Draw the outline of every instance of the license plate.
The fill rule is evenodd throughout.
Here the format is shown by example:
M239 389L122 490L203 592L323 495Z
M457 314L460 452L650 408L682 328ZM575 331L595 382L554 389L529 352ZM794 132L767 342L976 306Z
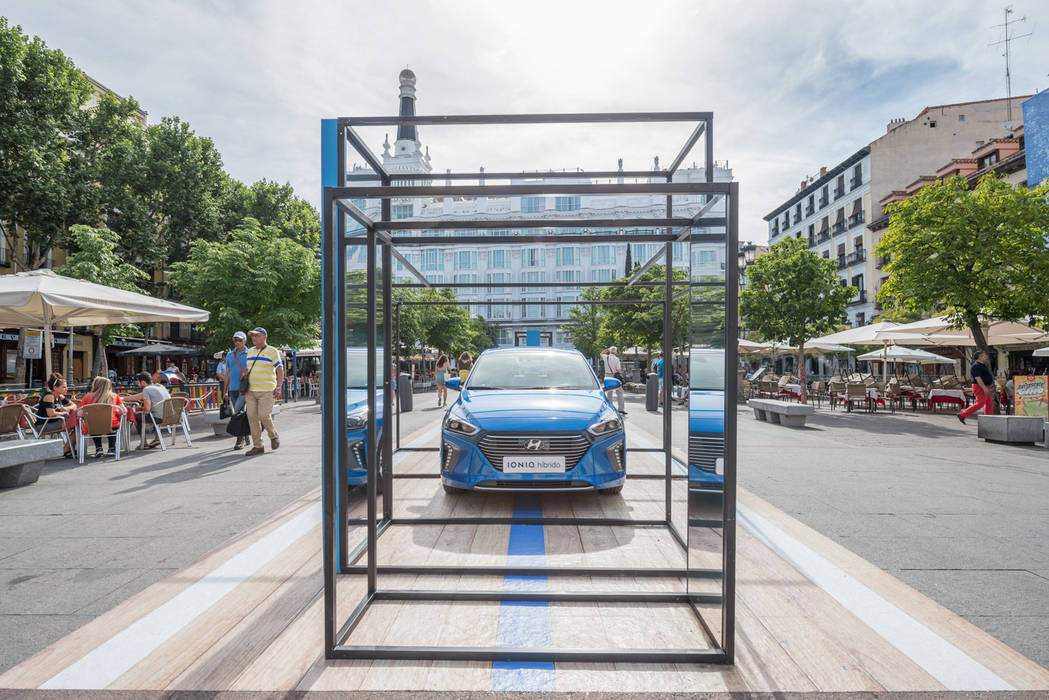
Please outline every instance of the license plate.
M503 473L565 473L565 457L560 455L505 455L503 459Z

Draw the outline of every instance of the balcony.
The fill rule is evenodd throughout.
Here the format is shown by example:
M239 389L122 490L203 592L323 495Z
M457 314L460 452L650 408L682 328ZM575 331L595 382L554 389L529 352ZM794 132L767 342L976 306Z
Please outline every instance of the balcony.
M846 268L848 264L847 262L848 256L844 255L839 255L837 258L837 266L838 270Z
M865 224L865 212L861 210L849 216L848 221L848 225L850 228L855 226Z
M858 187L863 184L862 178L853 176L850 180L850 189L854 190Z
M821 209L827 206L829 202L829 200L825 197L821 197L818 202L818 208Z
M770 231L770 236L775 236L779 234L779 231L778 222L772 225Z
M832 225L832 235L837 235L846 231L847 226L843 220Z
M843 185L835 188L833 192L833 196L835 200L845 195L845 189Z
M805 210L805 216L811 216L814 212L814 207L811 203L806 205Z
M820 232L818 239L819 242L824 242L830 239L831 235L828 229Z
M854 252L850 254L846 257L847 265L851 265L860 263L865 261L865 251L861 248L857 248Z
M886 256L880 256L875 263L875 269L881 269L890 262L890 258Z
M861 289L855 298L848 302L848 306L854 306L864 304L867 302L866 290Z

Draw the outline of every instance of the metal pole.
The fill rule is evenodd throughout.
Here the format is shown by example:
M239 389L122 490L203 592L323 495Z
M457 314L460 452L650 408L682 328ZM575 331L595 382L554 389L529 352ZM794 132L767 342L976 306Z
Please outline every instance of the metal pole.
M67 380L68 384L71 388L74 386L73 363L73 328L70 326L68 330L67 351Z
M384 391L382 448L383 452L383 516L387 521L392 518L393 485L392 474L392 463L393 447L391 425L392 421L393 381L391 366L393 333L392 310L392 245L388 243L383 246L382 270L383 274L383 393Z
M725 651L727 664L733 663L734 655L736 561L736 505L737 463L737 391L736 368L738 359L738 288L734 282L737 278L738 221L739 215L738 183L733 183L729 197L726 286L726 320L725 375L726 379L724 432L725 438L725 458L723 488L723 536L722 647Z
M337 573L342 573L348 565L349 537L348 512L348 474L350 458L348 452L346 420L347 337L346 328L346 311L347 307L346 290L346 218L337 209L335 213L334 286L336 303L335 310L336 315L333 331L336 338L334 345L335 354L334 361L336 372L330 387L335 394L335 413L331 420L337 435L336 446L336 484L339 562ZM344 130L340 129L338 134L336 156L338 183L342 184L345 173L345 148L346 144Z
M370 596L377 588L376 516L377 472L376 387L376 336L375 319L376 285L375 277L376 255L376 238L374 229L368 229L367 234L367 282L366 301L367 347L366 356L368 417L366 430L367 498L367 541L368 557L367 591Z
M668 370L668 361L672 363L673 353L672 319L673 293L672 244L667 243L665 253L665 281L663 311L663 445L665 464L665 490L666 518L669 526L672 521L672 441L671 402L668 379L672 374ZM669 217L673 210L672 195L666 195L666 206ZM667 175L668 182L673 175Z
M400 384L400 357L399 353L400 343L400 320L401 302L397 302L395 310L395 341L394 350L396 357L396 364L398 375L398 384L396 388L397 400L396 431L396 446L398 450L401 448L401 408L399 384Z
M335 319L333 292L334 286L333 259L337 248L332 223L335 208L332 200L325 192L322 205L323 221L322 296L322 463L323 545L324 604L325 614L324 630L326 658L331 658L335 642L335 595L335 561L336 557L335 540L338 488L333 477L338 471L332 467L336 458L334 441L339 432L333 419L334 413L333 399L336 393L333 389L335 377L331 361L334 355Z

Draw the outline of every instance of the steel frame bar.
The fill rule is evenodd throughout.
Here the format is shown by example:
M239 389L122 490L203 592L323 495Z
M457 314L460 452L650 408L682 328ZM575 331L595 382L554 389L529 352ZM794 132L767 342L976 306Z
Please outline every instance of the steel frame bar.
M723 576L720 569L644 568L602 567L537 567L438 565L378 565L379 574L404 575L458 575L481 576L580 576L669 578L689 576L695 578L719 579ZM347 568L343 573L366 573L366 567L355 565Z
M674 284L670 242L688 239L737 245L738 184L713 182L713 116L710 112L662 113L527 115L488 115L344 118L338 120L338 186L323 189L325 256L323 268L325 297L324 342L326 368L323 404L326 414L322 474L326 488L324 508L325 652L328 658L459 660L513 660L683 662L731 663L733 659L735 559L734 520L735 467L734 382L725 387L733 416L726 415L726 461L723 519L688 521L696 526L724 528L723 570L692 570L687 564L687 541L671 518L673 469L670 410L663 411L664 475L637 475L665 479L665 520L550 518L392 518L394 477L413 478L384 468L383 516L377 513L378 450L367 449L366 520L348 521L345 502L348 449L343 436L346 397L342 387L346 373L346 246L359 243L367 246L367 381L369 415L366 436L369 445L376 445L376 271L380 246L383 258L383 363L392 356L392 262L395 245L518 245L531 241L521 236L469 236L426 238L387 235L386 231L461 228L544 228L597 227L595 221L622 229L625 220L578 219L435 222L392 222L391 203L393 197L466 196L505 196L539 194L665 194L666 218L631 220L666 230L655 239L665 243L666 277L663 304L663 354L672 356L671 303ZM669 574L686 580L685 593L455 591L409 591L381 589L377 575L394 571L450 575L481 571L481 575L545 574L610 576L608 567L398 567L378 564L378 539L391 525L456 524L531 524L576 526L589 523L638 527L666 527L686 552L685 568L648 570L647 576ZM352 127L403 124L513 124L700 121L668 170L648 172L595 171L617 178L636 177L649 180L642 183L559 183L545 180L594 177L596 173L488 173L420 176L388 173ZM376 600L619 602L689 604L716 648L710 649L511 649L495 647L459 647L349 646L345 642ZM344 624L335 632L336 574L365 574L368 591ZM673 217L674 195L702 194L728 196L731 201L727 218L702 218L715 199L708 196L707 206L687 220ZM673 183L673 174L700 138L705 137L706 183ZM537 243L647 240L652 234L628 231L618 234L530 236ZM379 187L347 187L345 148L349 143L374 171L374 175L354 174L353 180L379 181ZM394 181L500 178L515 180L543 178L543 182L447 186L393 185ZM698 606L721 603L723 636L715 640ZM692 577L722 580L722 594L689 593L688 582ZM373 221L346 198L381 199L381 220ZM345 547L351 523L366 525L366 539L348 553ZM390 372L383 372L384 420L389 427L392 393ZM392 437L389 429L383 433L381 452L384 464L392 465ZM364 236L346 237L346 215L364 226ZM726 234L706 235L689 230L695 226L727 226ZM452 303L460 305L545 303L544 301L489 301ZM734 311L736 287L726 283L726 306ZM728 246L729 282L735 273L735 248ZM726 368L733 369L735 352L725 352ZM737 324L730 312L727 324L730 338ZM687 224L683 237L672 231ZM500 283L498 287L518 287L516 283ZM336 521L343 536L335 538ZM425 277L412 270L425 286Z
M633 170L627 171L614 170L610 171L593 171L507 172L471 172L390 174L391 181L448 180L524 180L541 178L546 179L644 178L661 177L666 171L644 170ZM363 173L351 173L346 175L346 181L373 181L379 179L378 175Z

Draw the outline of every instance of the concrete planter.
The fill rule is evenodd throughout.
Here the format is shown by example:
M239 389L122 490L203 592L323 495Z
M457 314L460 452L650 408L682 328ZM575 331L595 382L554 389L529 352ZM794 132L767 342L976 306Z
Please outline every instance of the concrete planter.
M45 460L61 457L63 449L63 440L58 439L44 440L25 439L0 442L0 488L11 488L31 484L37 481L44 465Z
M1042 443L1045 439L1044 420L1038 417L995 415L979 415L978 420L978 438L996 442L1029 444Z

